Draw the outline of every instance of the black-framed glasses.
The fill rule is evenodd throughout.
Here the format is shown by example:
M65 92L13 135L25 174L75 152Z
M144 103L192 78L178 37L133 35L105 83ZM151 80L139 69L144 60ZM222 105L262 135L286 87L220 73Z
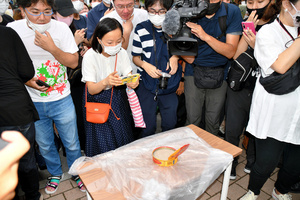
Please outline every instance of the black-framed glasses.
M115 5L116 8L120 10L124 10L125 8L129 9L133 9L134 8L134 4L130 4L126 5Z
M30 13L26 7L25 9L28 13L29 14L33 16L41 16L39 15L44 14L46 16L51 16L53 14L53 10L51 9L52 10L47 10L43 12L40 12L35 10L31 12Z
M161 9L158 11L157 11L153 9L149 9L148 11L149 15L152 15L153 16L157 14L160 15L165 15L167 11L163 9Z

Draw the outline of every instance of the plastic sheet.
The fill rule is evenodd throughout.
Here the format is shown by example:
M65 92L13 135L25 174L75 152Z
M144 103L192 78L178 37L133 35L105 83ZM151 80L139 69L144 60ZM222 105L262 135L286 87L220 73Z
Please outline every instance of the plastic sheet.
M165 200L170 199L174 200L181 199L187 200L191 199L195 199L201 195L211 183L213 183L232 161L233 159L232 155L217 149L213 148L200 138L188 127L184 127L168 131L144 138L112 151L90 158L86 157L82 157L76 160L69 171L70 174L75 175L100 168L105 172L106 177L99 180L87 186L89 190L95 191L100 190L105 190L111 193L116 192L121 192L126 199L135 200ZM168 167L162 167L155 164L152 159L152 151L159 146L169 146L177 149L186 144L190 144L189 148L182 154L178 157L178 161L174 166ZM87 167L81 168L87 161L91 164Z

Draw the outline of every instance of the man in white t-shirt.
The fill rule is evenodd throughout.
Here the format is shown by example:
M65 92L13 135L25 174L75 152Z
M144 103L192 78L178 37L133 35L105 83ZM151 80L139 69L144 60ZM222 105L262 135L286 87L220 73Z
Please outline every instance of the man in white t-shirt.
M134 0L113 0L113 2L114 10L108 14L101 18L101 20L108 17L113 18L119 21L120 25L121 23L123 27L123 34L124 40L122 44L122 47L127 50L128 55L130 59L132 68L133 68L133 73L136 73L137 69L135 65L132 61L132 55L131 55L133 39L134 32L136 25L148 19L148 14L146 10L134 8L135 2Z
M18 33L24 44L34 65L35 71L35 77L26 83L28 91L39 114L40 120L35 122L36 132L36 140L39 146L41 153L45 160L48 170L51 175L45 191L48 195L55 192L63 174L59 155L54 144L53 123L54 123L58 131L60 137L65 147L66 151L68 165L70 168L74 161L81 156L81 152L78 137L76 121L76 115L73 102L70 93L70 85L67 79L66 67L75 68L78 64L78 49L71 31L65 23L51 19L53 3L53 0L43 1L39 0L36 4L34 0L19 0L18 2L24 19L13 22L6 25L12 28ZM44 81L49 86L38 86L36 80ZM66 12L69 11L73 13L72 8L67 8Z

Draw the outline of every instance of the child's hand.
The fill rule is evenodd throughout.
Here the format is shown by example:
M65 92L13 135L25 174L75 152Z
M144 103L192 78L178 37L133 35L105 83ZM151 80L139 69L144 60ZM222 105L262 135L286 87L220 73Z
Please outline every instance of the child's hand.
M178 63L179 57L175 55L173 55L169 60L168 64L167 62L167 66L166 70L170 69L169 68L171 69L169 73L170 75L174 75L177 71L178 67Z
M117 86L121 85L122 83L121 79L117 73L117 71L115 71L109 75L105 78L105 83L106 85Z
M134 89L139 85L139 79L141 78L138 78L137 81L128 83L126 85L131 88Z
M145 62L144 62L142 66L141 66L148 74L150 76L153 78L159 78L161 75L161 70L159 70L154 66L149 63Z

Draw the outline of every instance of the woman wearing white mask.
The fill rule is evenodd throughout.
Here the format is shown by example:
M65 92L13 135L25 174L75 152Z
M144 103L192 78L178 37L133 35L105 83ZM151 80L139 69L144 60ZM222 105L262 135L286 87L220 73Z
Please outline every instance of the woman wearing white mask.
M140 137L145 137L154 134L156 130L156 115L157 107L159 107L162 119L161 127L163 132L175 128L177 120L177 111L178 101L176 91L181 80L181 67L176 71L169 71L169 62L170 56L167 49L167 44L164 40L164 34L162 31L162 24L165 18L165 14L171 7L173 3L173 0L145 0L145 8L148 12L149 20L139 23L136 27L134 33L133 47L132 50L133 62L144 70L137 70L141 73L142 79L140 85L137 90L137 94L140 100L142 110L146 126L146 128L141 130L141 134ZM162 87L161 83L163 83L162 78L163 74L169 76L167 86Z
M276 167L282 155L282 166L278 172L278 176L272 194L273 199L286 200L293 199L288 193L293 185L299 180L300 172L300 120L299 116L300 108L300 88L299 86L293 91L286 94L279 95L268 93L259 81L260 77L256 81L250 113L250 119L248 124L247 131L256 137L256 160L254 165L251 170L248 188L249 192L240 199L245 200L251 200L257 198L264 184ZM281 74L286 73L300 57L299 23L300 13L300 0L277 0L275 5L278 9L279 14L276 20L272 23L263 26L257 34L255 44L254 55L261 69L261 77L268 77L274 72Z
M132 71L129 58L127 52L121 47L123 39L123 29L121 25L117 20L110 18L106 18L99 22L95 29L92 39L92 48L87 51L83 59L82 68L82 81L86 83L87 89L87 102L93 102L110 103L113 111L109 114L107 122L100 124L92 123L85 121L86 139L86 155L90 157L102 153L112 150L129 143L133 141L133 136L131 127L130 112L126 100L127 98L124 86L119 86L122 82L120 77L129 75ZM139 81L127 83L127 86L134 89L138 86ZM85 104L85 93L83 96L83 107ZM86 116L85 111L84 112L84 116Z
M6 14L5 15L5 10L6 12L9 6L9 0L0 0L0 25L6 26L8 23L14 21L14 19L10 16Z

